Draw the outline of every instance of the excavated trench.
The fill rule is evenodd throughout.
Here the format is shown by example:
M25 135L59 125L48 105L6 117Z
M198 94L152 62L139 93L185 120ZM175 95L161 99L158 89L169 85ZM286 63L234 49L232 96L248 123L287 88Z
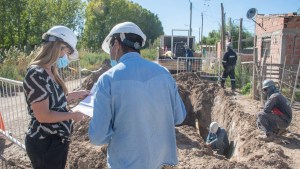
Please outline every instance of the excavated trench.
M265 146L254 138L258 133L255 123L255 116L243 112L243 108L234 101L234 94L222 89L214 82L200 79L198 74L194 73L183 73L174 76L177 82L179 92L186 107L187 112L187 116L185 120L181 125L176 127L176 135L179 161L178 168L261 168L261 166L272 166L274 168L288 168L286 158L280 149ZM90 143L87 134L89 119L86 119L74 125L74 131L70 147L69 160L69 168L106 168L106 146L95 146ZM209 147L204 144L208 133L208 127L212 121L218 122L220 126L228 132L228 136L230 143L230 147L225 154L226 158L215 153ZM86 82L86 88L93 83L97 76L93 75ZM272 159L264 152L271 152L275 154L279 158Z
M256 109L250 109L251 105L248 103L245 105L241 105L241 100L238 100L236 95L226 90L221 89L215 82L201 79L197 73L182 73L174 76L178 85L178 89L186 108L188 114L182 125L176 127L176 131L177 149L179 162L177 166L179 168L239 168L247 169L248 168L291 168L289 163L291 162L290 157L286 155L281 146L273 143L265 143L254 138L260 133L256 128L255 122L256 116L250 112L256 112ZM74 130L71 141L68 158L68 168L92 169L96 168L107 169L106 159L107 146L96 146L91 144L88 137L88 129L90 118L87 118L74 124ZM224 128L227 131L230 143L230 147L225 154L226 158L215 153L205 143L208 132L208 127L212 121L218 122L220 127ZM89 90L102 73L109 69L109 62L107 60L97 72L90 75L84 83L83 87ZM30 168L28 158L22 162L14 163L17 166L22 166L22 168ZM11 155L9 161L19 161L19 157ZM293 146L297 146L300 142L294 139L295 143ZM26 167L19 165L20 163L26 164Z
M219 88L219 87L216 83L212 81L208 82L209 81L202 80L195 74L193 75L191 74L185 77L180 75L175 77L178 83L178 87L184 103L186 107L187 115L185 120L182 125L188 125L194 127L197 131L200 137L205 141L207 137L209 130L209 126L212 121L215 121L219 123L220 127L224 128L226 131L230 131L234 130L234 125L232 129L231 124L226 124L225 118L233 118L229 116L234 116L234 113L226 114L226 109L223 105L227 103L226 99L227 95L231 95L231 93L227 93ZM231 135L232 132L229 132L228 135L230 146L225 150L224 155L226 158L230 158L233 154L237 143L236 135Z
M205 143L205 141L209 130L209 126L212 121L218 122L219 126L225 129L227 132L230 144L230 147L225 151L224 155L229 161L230 165L234 164L235 165L228 168L234 168L241 164L243 168L263 168L266 166L271 166L271 168L288 168L287 156L283 152L282 148L277 145L273 147L255 138L260 132L256 127L256 116L255 114L258 110L256 105L258 103L254 101L252 103L248 102L244 105L240 105L243 101L237 99L236 93L232 93L231 91L220 88L215 82L202 80L200 76L194 73L181 74L174 76L177 82L179 90L186 107L188 114L186 119L182 125L186 125L193 126ZM222 160L222 168L228 164Z

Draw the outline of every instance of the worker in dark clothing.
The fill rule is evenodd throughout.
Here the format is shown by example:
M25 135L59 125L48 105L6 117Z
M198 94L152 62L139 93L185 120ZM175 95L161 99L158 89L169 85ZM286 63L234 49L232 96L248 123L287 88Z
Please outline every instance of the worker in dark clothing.
M282 135L282 134L287 132L286 128L290 125L292 118L292 110L290 105L288 101L278 90L275 86L275 85L274 81L268 79L263 82L263 91L264 93L267 97L267 101L265 104L263 112L260 112L257 117L257 125L259 129L263 131L263 135L257 137L259 138L266 141L271 141L273 140L275 135Z
M229 146L229 142L228 137L226 132L223 128L219 127L217 122L212 122L210 125L210 130L208 136L207 135L206 145L210 146L213 150L216 150L218 154L223 155L224 155L224 150L228 148Z
M235 79L235 67L237 59L237 57L236 53L232 50L232 46L231 43L229 43L225 46L227 46L227 51L224 55L223 59L222 60L222 64L224 69L221 82L221 87L224 88L225 88L225 81L228 76L228 74L231 80L231 87L232 91L235 91L236 84Z
M185 49L186 64L186 68L188 72L192 72L192 65L193 61L192 59L193 55L193 51L190 49L188 45L184 45Z

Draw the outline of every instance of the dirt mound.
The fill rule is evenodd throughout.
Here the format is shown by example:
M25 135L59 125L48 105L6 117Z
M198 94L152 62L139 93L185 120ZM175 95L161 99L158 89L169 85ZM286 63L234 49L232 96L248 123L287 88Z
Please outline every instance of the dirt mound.
M221 89L216 82L201 79L199 74L195 73L181 73L173 76L177 81L179 92L187 110L187 117L182 125L176 127L176 135L179 161L178 168L276 168L300 168L298 161L300 157L300 143L299 118L299 112L294 112L294 118L290 129L292 132L285 136L279 137L276 141L267 143L254 138L260 133L256 126L255 122L256 118L255 114L260 110L259 102L254 101L247 98L236 93ZM87 118L74 124L74 130L68 158L70 168L92 169L93 168L107 168L106 161L107 146L94 146L89 142L88 133L88 125L91 118ZM225 157L218 154L205 145L205 140L208 133L208 126L213 121L217 121L219 125L228 131L230 143L230 147L226 152ZM104 71L110 67L108 62L100 68L98 72L92 73L84 83L85 88L90 89L92 85ZM21 166L17 163L23 163L22 168L28 168L28 158L23 159L19 157L9 159L15 159L13 166ZM290 144L284 144L283 141L288 141Z

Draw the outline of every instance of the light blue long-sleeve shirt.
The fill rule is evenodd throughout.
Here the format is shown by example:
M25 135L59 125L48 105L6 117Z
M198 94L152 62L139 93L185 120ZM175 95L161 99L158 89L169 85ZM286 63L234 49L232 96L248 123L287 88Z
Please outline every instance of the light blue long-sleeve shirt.
M121 57L118 64L99 77L96 88L93 117L90 122L89 131L89 137L92 143L97 145L108 144L108 152L107 156L108 162L108 167L115 169L155 169L159 168L164 164L174 165L178 163L177 155L175 129L175 124L181 124L185 118L186 114L185 107L179 95L175 81L167 70L159 65L143 59L137 52L130 52Z

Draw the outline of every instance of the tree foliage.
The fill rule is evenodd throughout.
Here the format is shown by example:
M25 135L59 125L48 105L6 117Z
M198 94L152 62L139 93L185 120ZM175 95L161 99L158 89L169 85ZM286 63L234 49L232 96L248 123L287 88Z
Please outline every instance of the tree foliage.
M83 16L84 3L80 0L0 0L0 16L1 20L0 33L0 49L7 49L13 46L20 48L22 48L26 46L30 48L30 49L41 42L41 37L44 32L50 28L55 25L64 25L74 30L79 28L78 26L82 25L83 20L82 16Z
M215 45L219 40L220 42L221 37L220 35L220 31L215 30L211 30L213 31L209 32L208 37L203 37L203 44L211 45Z
M221 37L220 30L212 30L208 35L207 37L203 37L203 44L212 45L214 45L221 40ZM231 35L233 44L233 48L238 48L239 29L239 26L232 23L229 23L231 28ZM242 48L253 47L253 37L251 33L247 31L243 30L242 33L242 37L243 41L242 44ZM229 25L227 25L226 28L226 30L229 30Z
M97 50L100 49L101 44L107 34L114 25L120 22L131 21L139 25L146 35L149 42L153 42L159 35L163 34L163 30L162 25L158 17L154 14L137 4L127 0L91 0L87 1L79 0L1 0L0 3L0 54L0 61L3 60L4 49L6 50L13 46L18 47L20 50L26 47L27 51L31 51L34 47L36 45L40 44L42 34L54 25L64 25L76 31L79 37L81 45L88 48Z
M89 0L88 3L85 14L86 21L85 23L82 44L85 48L89 48L93 50L97 50L100 49L101 45L107 34L108 34L112 27L121 22L130 21L136 23L142 30L146 34L147 38L147 42L152 43L158 36L163 34L163 28L158 16L143 8L139 5L130 1L126 0Z

